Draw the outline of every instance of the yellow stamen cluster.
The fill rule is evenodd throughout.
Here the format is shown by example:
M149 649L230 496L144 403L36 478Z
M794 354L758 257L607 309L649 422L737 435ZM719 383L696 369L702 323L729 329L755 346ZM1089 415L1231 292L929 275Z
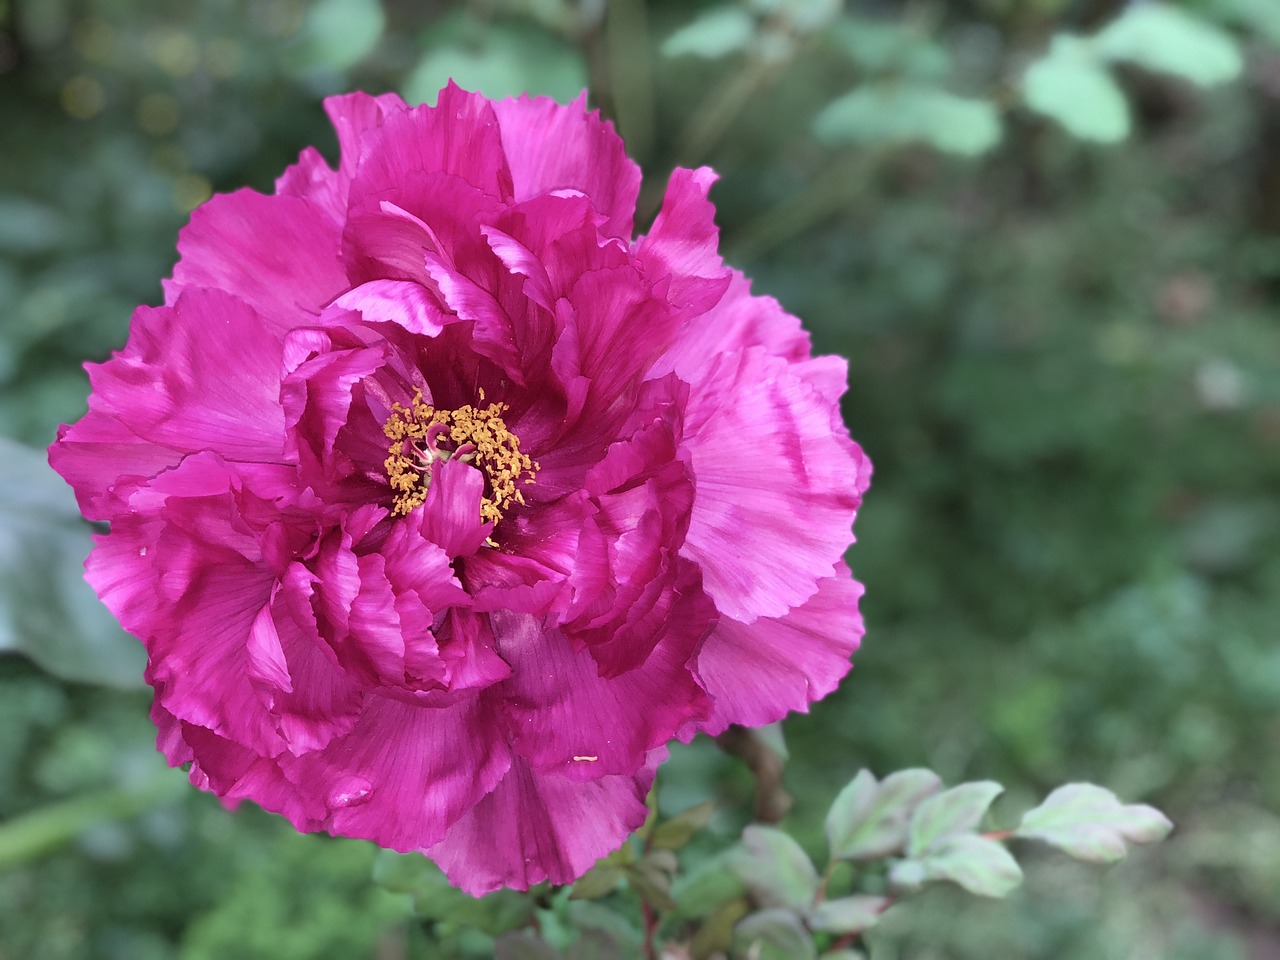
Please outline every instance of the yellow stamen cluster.
M430 480L432 461L456 459L473 464L484 473L487 483L481 506L481 520L497 524L512 503L525 503L524 495L517 485L534 483L539 464L519 451L520 439L507 428L502 416L509 407L497 402L482 406L465 405L455 410L439 409L425 402L419 389L408 407L396 402L383 428L390 443L384 465L395 496L392 515L405 515L425 501ZM480 390L480 402L485 401L484 392Z

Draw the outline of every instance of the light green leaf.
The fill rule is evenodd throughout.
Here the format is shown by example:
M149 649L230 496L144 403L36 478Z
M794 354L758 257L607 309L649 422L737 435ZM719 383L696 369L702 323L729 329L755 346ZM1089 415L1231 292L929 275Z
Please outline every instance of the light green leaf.
M555 948L532 933L524 931L505 935L497 939L494 945L494 960L558 960L562 956Z
M373 882L392 892L410 894L417 915L429 920L450 921L473 927L491 935L498 935L527 925L532 917L534 902L530 896L510 890L499 890L480 898L473 897L455 888L436 865L419 854L400 854L384 849L374 863Z
M1023 95L1028 108L1054 119L1069 132L1082 139L1103 142L1118 142L1128 135L1130 128L1129 108L1122 91L1109 72L1091 52L1087 44L1077 38L1061 35L1055 37L1049 53L1032 64L1023 78Z
M83 563L92 546L89 526L82 520L72 491L47 464L44 453L0 437L0 651L14 650L25 654L45 670L63 679L122 687L141 687L146 658L142 645L123 631L83 578Z
M715 809L715 805L711 800L685 810L671 819L659 824L653 832L650 845L657 849L678 850L688 843L695 833L707 825Z
M741 850L730 862L732 871L745 883L752 894L761 905L769 907L784 907L800 910L806 909L813 900L819 881L817 873L808 856L795 840L781 830L769 826L751 825L744 830Z
M691 55L709 59L717 59L747 47L754 35L755 21L748 11L735 4L711 8L701 12L691 21L678 29L662 43L661 52L663 56L672 57Z
M813 908L808 915L808 924L813 930L838 934L860 933L871 928L878 922L883 911L891 901L887 896L854 895L825 901Z
M1130 5L1096 37L1097 50L1105 57L1133 62L1150 70L1174 74L1201 86L1209 86L1232 80L1240 74L1243 62L1235 41L1225 32L1190 12L1166 4ZM1272 16L1280 20L1280 6L1273 9Z
M991 897L1004 897L1022 882L1022 873L1020 867L1006 848L998 842L975 834L956 834L943 841L930 853L921 859L904 861L902 865L918 864L921 869L912 887L920 882L941 881L952 882L977 895ZM896 880L891 871L891 882Z
M734 928L732 957L736 960L812 960L816 953L812 938L796 914L786 909L766 909L743 918Z
M877 785L874 775L863 769L837 797L826 820L827 834L831 855L835 859L875 859L889 855L901 849L907 840L908 826L917 806L941 788L941 779L931 771L917 768L896 772Z
M406 77L401 92L409 103L434 103L439 90L451 79L461 87L495 99L524 94L545 95L565 103L579 95L588 83L586 69L579 51L541 30L528 27L517 29L502 23L483 28L461 16L443 21L440 27L429 35L434 44Z
M1254 31L1273 44L1280 45L1280 17L1276 16L1275 0L1208 0L1206 8L1213 16L1235 23Z
M978 826L993 801L1004 790L1000 784L990 781L984 781L959 785L927 799L917 808L910 824L907 854L910 858L919 857L952 835L972 831Z
M1122 858L1127 852L1126 843L1148 843L1162 840L1172 830L1172 823L1158 809L1145 805L1123 805L1111 791L1091 783L1068 784L1053 791L1041 805L1026 813L1014 835L1021 838L1036 839L1061 849L1074 858L1094 862L1111 862Z
M298 65L305 69L319 68L343 70L354 66L372 52L383 34L385 26L385 15L378 0L318 0L310 7L300 35L302 47Z
M698 863L692 870L678 876L673 886L672 895L677 904L677 915L681 917L705 917L710 915L719 907L746 894L746 884L731 867L735 857L730 853L724 853Z
M994 105L986 100L961 97L930 85L914 82L893 83L882 82L864 85L829 103L814 119L814 132L821 139L831 143L850 142L892 144L923 142L945 152L969 156L981 154L994 147L1001 138L1001 123Z
M606 896L614 891L620 884L624 876L624 867L610 864L597 864L574 883L570 898L577 900L592 900Z
M950 62L946 50L920 30L899 22L861 17L850 14L841 18L829 31L830 40L858 67L876 74L890 73L925 80L943 80L950 72Z

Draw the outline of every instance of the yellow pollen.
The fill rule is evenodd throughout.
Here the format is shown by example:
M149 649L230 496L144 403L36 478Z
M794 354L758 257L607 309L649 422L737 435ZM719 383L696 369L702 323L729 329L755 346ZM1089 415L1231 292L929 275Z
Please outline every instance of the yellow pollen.
M496 524L513 502L522 504L526 501L517 484L532 484L540 466L519 449L519 438L508 429L502 417L508 406L497 402L482 406L465 405L455 410L438 409L425 402L419 389L408 407L395 403L382 430L390 442L384 466L395 497L392 510L393 516L404 516L426 500L433 461L455 459L472 464L482 471L488 481L480 510L482 521ZM479 399L482 404L486 397L481 389Z

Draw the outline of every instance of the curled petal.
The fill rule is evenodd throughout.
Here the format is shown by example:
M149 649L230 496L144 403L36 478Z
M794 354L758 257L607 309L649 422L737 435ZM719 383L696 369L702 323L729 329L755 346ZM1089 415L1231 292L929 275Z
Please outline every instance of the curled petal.
M858 647L864 630L857 604L863 591L841 562L834 576L820 581L817 592L804 605L779 618L762 617L749 624L723 617L696 655L696 671L714 703L712 719L700 729L712 735L718 734L731 724L756 727L778 721L792 711L807 712L809 704L831 693L850 668L850 656ZM685 739L694 732L686 728Z
M696 495L683 554L702 568L705 588L723 614L747 622L761 616L779 617L808 599L851 543L850 531L871 467L835 416L829 401L791 372L786 361L757 348L712 359L691 389L683 443L696 483Z

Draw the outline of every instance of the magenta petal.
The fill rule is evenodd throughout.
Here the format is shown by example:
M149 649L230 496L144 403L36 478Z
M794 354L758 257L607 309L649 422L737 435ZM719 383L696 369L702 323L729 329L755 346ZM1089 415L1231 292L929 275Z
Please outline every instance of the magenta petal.
M797 318L785 312L773 297L750 295L750 282L739 271L733 271L731 282L720 300L706 313L690 316L682 326L677 337L648 376L657 377L673 370L686 380L695 379L709 357L759 346L771 354L796 362L806 361L810 353L810 341ZM821 358L832 363L822 369L833 371L838 366L839 389L836 398L844 391L845 374L839 357Z
M352 194L396 194L415 174L439 172L459 177L489 195L506 199L512 195L511 177L492 104L479 95L465 92L451 83L441 92L436 107L421 106L385 113L379 129L367 133L361 138L362 153L353 175Z
M422 286L410 281L378 280L366 283L347 292L333 302L334 307L359 312L366 322L393 322L399 324L412 333L435 337L443 329L444 321L439 307Z
M667 298L673 305L690 314L700 314L712 308L722 297L730 282L731 272L724 264L718 252L718 230L714 222L714 208L707 196L717 176L708 167L694 170L678 168L672 173L662 208L650 233L635 243L634 254L654 280L667 276L670 283Z
M311 321L325 304L349 286L340 255L340 228L324 208L292 196L266 196L244 189L231 194L216 196L193 212L191 221L180 234L179 247L181 259L174 269L173 279L165 282L166 302L173 303L183 290L201 287L221 289L249 304L279 334Z
M831 693L850 668L850 657L859 645L864 630L857 604L863 591L841 562L834 576L820 581L817 592L804 605L779 618L759 618L749 625L724 617L702 647L696 658L696 671L714 702L713 718L698 729L715 736L731 724L758 726L778 721L792 711L807 712L809 704Z
M297 757L283 756L278 761L287 778L301 790L323 797L329 813L318 827L334 834L368 839L402 852L421 851L443 840L447 830L495 787L511 765L510 755L495 732L493 723L474 698L454 705L426 708L397 700L373 696L352 731L320 751Z
M604 235L631 239L632 220L640 185L640 168L628 158L612 124L585 110L585 94L567 107L546 98L523 97L498 102L494 106L501 128L503 150L510 165L516 201L559 190L576 190L587 196L599 211L608 218L602 228ZM556 143L556 150L547 150L547 143Z
M696 481L696 497L683 554L701 566L705 588L725 615L748 622L760 616L778 617L807 600L852 542L851 528L871 466L839 422L831 401L790 372L787 362L756 347L739 354L721 355L711 360L691 388L684 443Z
M487 795L449 830L444 840L426 851L441 867L453 883L476 897L503 886L524 890L545 880L557 885L573 882L601 857L622 845L627 836L644 822L648 812L644 800L653 781L653 767L645 766L632 775L609 776L583 783L552 773L538 773L518 759L494 791Z
M480 549L492 531L492 525L482 522L480 518L481 501L484 491L484 476L479 470L459 461L433 463L426 499L416 515L423 536L439 546L450 556L468 556Z
M707 716L709 706L704 692L692 676L687 666L702 637L709 619L688 608L639 668L612 678L602 677L589 650L575 650L558 630L546 627L533 616L504 613L491 615L499 652L512 667L512 676L493 692L503 698L502 710L513 750L526 759L531 768L582 781L636 771L650 750L667 742L683 724Z

